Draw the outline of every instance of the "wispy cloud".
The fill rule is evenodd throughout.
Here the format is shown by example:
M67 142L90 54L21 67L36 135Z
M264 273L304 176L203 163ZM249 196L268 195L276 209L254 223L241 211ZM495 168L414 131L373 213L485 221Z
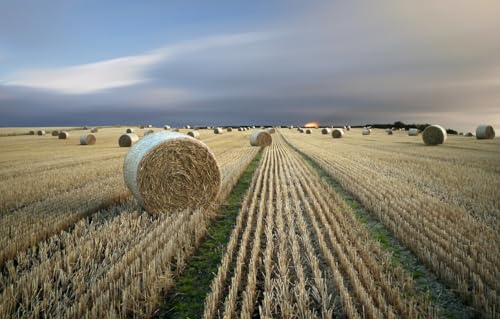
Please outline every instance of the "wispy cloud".
M242 33L238 34L215 36L197 39L168 46L138 55L127 56L90 63L57 68L26 70L16 72L0 83L7 86L19 86L51 91L67 94L83 94L92 93L103 90L116 88L139 84L149 80L149 72L154 65L171 60L176 56L218 47L232 46L259 41L270 37L272 33Z

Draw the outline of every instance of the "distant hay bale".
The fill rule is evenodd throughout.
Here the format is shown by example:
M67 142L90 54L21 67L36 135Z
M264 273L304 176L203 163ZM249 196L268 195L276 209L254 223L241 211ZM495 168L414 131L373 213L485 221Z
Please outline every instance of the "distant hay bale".
M362 132L362 135L370 135L371 133L371 129L367 128L364 128Z
M58 136L59 135L59 131L55 130L51 132L51 135L54 136Z
M98 128L97 127L93 127L91 130L91 133L97 133L98 132Z
M305 133L305 130L303 128L299 128L298 131L301 133Z
M305 132L307 134L312 134L312 130L310 129L306 129Z
M219 128L215 128L214 130L214 134L223 134L224 132L224 130L223 129L218 127Z
M96 139L95 135L91 134L84 134L80 136L80 145L93 145L96 143Z
M291 125L287 128L292 129L294 128L294 125Z
M228 127L226 130L228 131L226 132L232 132L233 128L232 130L232 127Z
M37 133L35 131L31 130L30 132L29 130L29 135L34 135Z
M221 187L221 171L214 155L204 143L184 134L172 132L160 132L144 138L135 144L126 155L123 168L125 183L141 206L153 214L171 213L188 209L193 210L206 209L216 201Z
M472 137L475 135L471 132L468 132L464 135L467 137Z
M388 136L389 135L393 135L393 131L392 130L388 130L390 131L387 131Z
M323 135L326 135L331 133L331 130L328 128L323 128L322 131L321 131Z
M200 137L200 133L198 131L194 130L191 131L186 134L194 138L199 139Z
M260 131L254 131L250 136L250 142L251 146L268 146L272 144L272 137L270 133L266 131L262 130L258 130Z
M183 128L187 129L191 129L192 127L189 125L187 125Z
M38 130L37 133L37 135L42 136L46 134L45 130Z
M417 136L419 134L419 130L416 128L410 128L408 131L408 135L411 136Z
M142 136L147 136L147 135L155 133L155 131L151 129L147 130L144 131L144 135Z
M349 131L351 128L351 126L347 126L346 130Z
M124 134L119 137L118 143L120 147L130 147L134 144L139 140L139 138L136 134L132 133L126 133L128 134Z
M245 131L246 129L247 128L240 127L239 126L238 131Z
M275 128L271 128L273 127L269 128L268 127L267 132L270 134L274 134L276 132Z
M69 133L66 131L61 131L58 135L58 139L67 139L69 137Z
M490 125L479 125L476 130L476 138L479 139L494 139L495 137L495 133L494 128Z
M343 129L338 128L334 128L336 129L333 129L332 134L331 133L333 139L334 138L341 138L344 136L344 132Z
M127 128L126 133L134 133L134 129L132 128Z
M446 131L442 126L438 125L432 125L427 127L426 127L422 134L422 138L425 144L428 145L437 145L442 144L446 141L447 135Z
M153 128L153 125L149 124L148 123L147 128Z

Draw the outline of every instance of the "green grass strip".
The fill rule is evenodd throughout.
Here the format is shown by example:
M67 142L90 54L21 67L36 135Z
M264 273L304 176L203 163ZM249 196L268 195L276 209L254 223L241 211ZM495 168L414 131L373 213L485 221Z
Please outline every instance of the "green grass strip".
M259 152L248 166L231 192L225 204L221 206L217 217L209 227L207 237L189 260L187 269L182 274L176 281L176 285L172 292L168 295L160 308L158 318L201 318L203 315L205 298L209 291L212 280L216 276L219 265L225 252L225 248L236 222L245 194L249 187L255 170L258 166L262 152Z

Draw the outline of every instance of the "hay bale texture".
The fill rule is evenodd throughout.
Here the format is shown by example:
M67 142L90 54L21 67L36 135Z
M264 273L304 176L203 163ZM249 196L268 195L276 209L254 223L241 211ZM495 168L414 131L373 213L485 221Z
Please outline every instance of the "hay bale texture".
M61 131L58 135L58 139L67 139L69 137L69 133L66 131Z
M134 145L130 150L125 158L123 171L126 184L138 202L149 212L155 214L170 213L188 209L194 210L199 209L206 209L216 201L221 187L221 171L214 155L204 143L184 134L172 132L159 132L159 133L147 136Z
M194 138L199 139L200 137L200 133L198 131L194 130L190 131L186 134Z
M495 132L493 127L489 125L481 125L477 127L476 132L476 138L479 139L494 139L495 137Z
M96 143L96 139L95 135L91 134L84 134L80 136L80 145L93 145Z
M417 136L419 134L419 130L415 128L410 128L408 132L408 135L411 136Z
M322 131L321 131L323 135L326 135L331 133L331 130L328 128L323 128Z
M270 133L266 131L262 130L258 130L260 131L254 131L250 136L250 142L251 146L268 146L272 144L272 137Z
M226 132L232 132L233 128L232 130L232 127L228 127L226 130L228 131Z
M312 130L310 129L306 129L305 132L307 134L312 134Z
M127 128L126 133L134 133L134 129L132 128Z
M124 134L119 137L118 143L120 147L130 147L134 144L139 140L139 138L136 134L132 133L126 133L128 134Z
M332 132L332 138L342 138L344 136L344 132L343 129L337 128L335 128Z
M446 131L442 126L438 125L432 125L427 127L426 127L422 134L422 138L425 144L428 145L437 145L442 144L446 141L447 135Z
M51 135L54 136L58 136L59 135L59 131L55 130L51 132Z
M214 130L214 134L223 134L224 132L225 131L221 128L215 128Z
M37 133L37 135L42 136L46 134L45 130L38 130Z

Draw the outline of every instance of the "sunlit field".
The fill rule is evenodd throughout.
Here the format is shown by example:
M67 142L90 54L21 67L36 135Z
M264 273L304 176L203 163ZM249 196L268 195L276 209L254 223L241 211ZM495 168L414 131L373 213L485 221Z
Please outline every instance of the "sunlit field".
M118 140L128 127L102 127L95 133L96 145L80 145L80 135L90 133L89 129L73 128L65 140L51 135L51 131L62 128L0 128L0 318L293 318L499 318L500 312L500 139L479 140L474 137L449 135L443 145L425 146L421 135L409 136L407 131L395 131L391 136L381 129L373 129L370 135L363 135L360 128L345 130L343 138L335 138L313 127L310 134L300 132L295 128L277 128L268 147L250 146L250 135L260 128L243 131L223 129L223 134L215 134L212 129L199 129L199 138L213 153L220 167L222 180L220 194L207 209L171 211L158 215L149 213L139 205L125 184L123 173L124 159L130 147L119 147ZM148 129L132 127L141 140ZM47 131L44 136L35 135L41 129ZM166 131L162 128L151 128L156 132Z

